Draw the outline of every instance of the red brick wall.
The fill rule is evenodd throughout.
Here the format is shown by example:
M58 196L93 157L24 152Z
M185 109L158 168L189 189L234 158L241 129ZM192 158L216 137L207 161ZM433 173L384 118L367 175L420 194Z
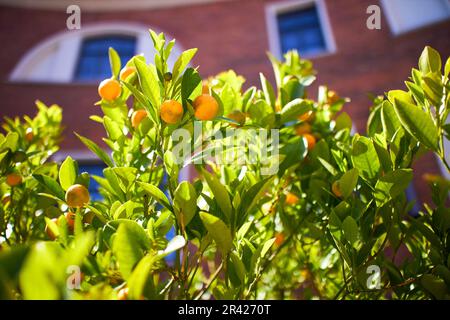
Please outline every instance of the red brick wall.
M417 65L417 60L424 45L430 45L440 51L443 56L450 56L449 21L399 36L392 36L387 21L383 18L381 30L367 30L366 25L366 7L379 1L373 0L325 0L337 48L337 53L312 60L318 72L318 84L327 84L343 96L349 97L352 101L346 108L353 118L358 131L364 132L370 104L367 93L382 94L389 89L403 88L412 67ZM163 31L176 38L183 48L198 47L200 51L193 62L199 65L203 77L231 68L246 77L248 85L257 85L260 71L270 76L271 68L265 55L268 48L265 14L265 4L275 2L266 0L245 0L241 1L228 1L202 5L186 6L179 8L122 12L82 12L82 24L112 21L138 22ZM100 142L101 126L88 120L88 116L99 112L93 104L98 99L95 86L89 85L67 84L61 85L8 83L8 76L21 57L31 48L47 37L64 30L67 16L65 12L47 11L0 7L0 79L1 115L11 116L34 112L34 100L38 98L48 104L57 103L64 107L65 140L62 147L66 149L83 148L72 132L76 131ZM415 183L420 199L428 201L429 195L420 177L423 172L439 172L433 156L427 154L417 167Z

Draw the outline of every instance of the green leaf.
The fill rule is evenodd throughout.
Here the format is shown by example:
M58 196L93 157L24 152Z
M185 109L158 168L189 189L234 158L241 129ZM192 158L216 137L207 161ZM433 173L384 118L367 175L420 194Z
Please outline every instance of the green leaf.
M69 155L61 165L59 172L59 179L61 186L64 190L66 190L75 183L78 173L78 167L76 162L75 162Z
M393 106L389 101L384 101L382 105L381 112L381 118L384 132L388 141L391 141L393 137L394 137L401 126L401 124L397 116Z
M200 76L196 70L192 68L187 68L183 75L181 85L181 92L182 100L184 101L188 99L193 99L201 94L202 86L202 80Z
M139 261L143 258L145 253L150 247L150 241L144 229L137 223L131 220L123 220L119 225L116 232L112 248L113 253L116 257L119 265L119 270L126 280L130 276L133 269Z
M262 198L262 194L267 190L268 185L272 183L274 177L269 177L258 182L253 185L247 190L243 194L241 203L238 210L239 214L237 218L238 218L237 225L239 227L244 223L248 215Z
M441 105L442 102L441 102L443 94L443 85L442 83L440 74L438 75L431 73L424 76L422 78L423 82L422 87L427 98L431 103L433 105L437 107Z
M158 108L161 103L160 89L159 82L155 67L151 65L151 66L147 65L143 60L135 59L134 62L137 70L139 82L142 90L144 94L150 101L154 108Z
M202 170L202 173L215 198L216 201L222 211L229 220L231 220L232 212L232 207L230 198L228 192L225 187L219 180L216 176L212 174L205 170Z
M196 53L198 49L197 48L193 48L185 51L180 55L174 65L172 75L173 79L176 80L183 71L185 69Z
M358 169L362 177L368 180L371 180L377 177L380 171L381 165L377 153L373 144L372 140L366 137L356 136L353 142L352 155L352 160L354 167Z
M138 182L139 186L140 186L152 197L161 204L168 209L168 210L173 211L173 209L166 195L157 187L149 183L142 182Z
M187 226L194 216L196 212L197 208L197 200L198 196L196 191L193 185L187 181L182 181L178 186L174 193L174 205L175 211L178 215L182 217L183 225ZM179 217L179 221L181 222L181 217Z
M232 251L230 254L230 262L228 270L233 285L238 286L242 285L245 282L246 270L241 258L234 252L236 251Z
M358 181L359 173L357 168L353 168L345 173L343 175L339 180L338 185L339 183L339 188L344 198L345 198L349 197L356 186Z
M114 165L111 159L104 150L99 147L96 143L91 140L76 133L74 134L95 154L109 167L113 167Z
M394 98L393 104L397 115L401 123L407 132L427 147L434 151L438 151L438 131L431 117L427 113L417 106L406 101Z
M393 199L399 195L404 192L411 182L413 177L412 169L397 169L399 170L392 171L381 177L380 177L375 186L374 197L376 201L377 207L380 207L389 201Z
M224 255L230 251L232 247L232 236L229 228L225 224L224 222L217 217L205 212L200 212L200 217L205 227L208 231L210 235L216 243L218 247Z
M273 88L269 81L268 81L262 73L260 73L260 78L262 87L264 94L265 100L267 103L269 105L273 107L275 106L275 93Z
M336 122L335 129L337 131L339 131L343 129L347 129L351 130L353 125L352 122L351 118L346 112L342 112L336 119L335 122Z
M57 197L59 199L63 201L65 201L65 193L63 189L55 180L50 177L45 175L35 174L32 176L43 186L53 195Z
M118 78L119 72L120 74L121 65L121 61L120 57L116 51L111 47L109 47L109 52L108 50L109 56L109 60L111 69L111 73L114 78Z
M351 216L347 216L343 222L342 225L343 233L346 240L348 241L353 245L359 238L359 230L356 221Z
M426 46L423 51L419 59L419 68L423 75L427 74L431 72L439 73L440 75L442 64L440 54L435 50L432 48L428 46Z
M142 296L151 272L154 268L155 257L151 255L147 255L142 258L132 272L127 281L129 290L129 299L141 299Z
M448 78L450 73L450 57L449 57L446 62L444 70L444 76Z
M274 112L271 106L264 100L257 100L256 102L251 104L248 108L248 110L247 110L249 114L251 119L256 123L260 124L263 126L273 126L275 122L276 117Z
M280 122L283 124L290 121L296 120L298 116L299 116L311 110L312 110L312 105L313 105L312 101L298 98L298 99L293 100L286 104L281 111L281 117Z
M176 235L175 237L171 239L164 250L159 251L156 257L159 259L161 259L173 252L174 252L184 247L187 243L184 237L180 235Z

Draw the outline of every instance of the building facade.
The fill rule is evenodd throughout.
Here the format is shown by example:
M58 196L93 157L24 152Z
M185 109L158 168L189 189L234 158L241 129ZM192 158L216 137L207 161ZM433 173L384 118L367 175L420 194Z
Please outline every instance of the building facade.
M435 47L444 58L450 56L450 5L448 0L206 0L166 0L56 1L0 0L0 76L1 116L13 116L35 113L34 102L37 98L48 104L59 104L63 109L65 132L61 154L69 153L82 160L89 157L89 153L72 132L75 131L101 144L102 126L89 120L89 115L101 113L94 105L98 98L96 87L99 79L105 72L104 47L111 45L125 58L141 52L151 61L153 49L147 30L151 28L177 40L176 52L193 47L200 49L191 64L200 66L199 72L206 77L232 68L247 79L245 86L258 85L260 71L270 77L272 71L265 52L270 51L279 57L286 49L297 48L301 54L313 61L319 75L310 95L314 96L318 84L325 84L351 101L345 108L354 121L356 131L364 133L371 103L367 93L379 95L391 89L405 89L404 82L410 75L410 69L416 66L419 55L426 44ZM445 173L433 155L426 154L416 165L417 173L414 179L414 189L420 200L429 202L430 196L427 187L421 177L423 173ZM71 13L68 6L77 4L81 10L81 30L68 30L66 23ZM367 21L379 8L381 16L380 29L368 29Z

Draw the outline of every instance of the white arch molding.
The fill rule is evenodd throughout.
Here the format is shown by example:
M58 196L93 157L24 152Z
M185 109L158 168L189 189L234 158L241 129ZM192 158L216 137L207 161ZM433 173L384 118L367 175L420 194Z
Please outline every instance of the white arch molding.
M154 54L156 53L148 31L149 27L144 25L131 23L115 22L107 23L82 24L81 29L77 30L66 30L58 33L44 40L27 52L16 65L9 78L11 82L35 82L58 83L72 83L83 39L90 37L110 35L119 35L134 36L136 39L136 50L135 54L143 54L148 62L153 61ZM176 57L182 52L182 48L177 44L172 49L173 53L169 59L168 63L170 67L174 64ZM156 32L160 32L156 29L152 28Z

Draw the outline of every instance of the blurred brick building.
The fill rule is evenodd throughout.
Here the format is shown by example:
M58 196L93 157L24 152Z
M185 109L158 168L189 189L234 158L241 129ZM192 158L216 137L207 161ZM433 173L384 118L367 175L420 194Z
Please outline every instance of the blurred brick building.
M177 51L193 47L200 49L192 64L199 65L202 76L208 76L232 68L247 78L247 86L258 84L259 71L271 76L271 68L265 54L269 50L278 56L288 48L298 48L304 56L312 59L318 72L317 84L327 84L342 96L352 98L346 109L355 121L355 131L364 132L370 105L368 93L381 94L390 89L402 88L425 45L431 45L445 57L450 56L450 5L449 0L200 0L0 0L0 78L1 116L13 116L34 113L34 100L39 99L48 104L56 103L64 108L65 139L62 145L62 151L83 159L89 154L73 134L73 130L100 143L101 126L88 119L89 115L100 113L93 103L98 100L96 85L105 72L105 47L113 45L124 58L143 52L149 62L152 57L152 46L146 29L153 28L177 39ZM429 193L421 178L423 172L442 172L438 162L432 155L426 155L416 165L418 172L415 177L415 190L421 200L429 200ZM81 8L81 30L67 30L67 7L74 4ZM370 30L365 23L370 15L367 10L372 4L381 8L381 29Z

